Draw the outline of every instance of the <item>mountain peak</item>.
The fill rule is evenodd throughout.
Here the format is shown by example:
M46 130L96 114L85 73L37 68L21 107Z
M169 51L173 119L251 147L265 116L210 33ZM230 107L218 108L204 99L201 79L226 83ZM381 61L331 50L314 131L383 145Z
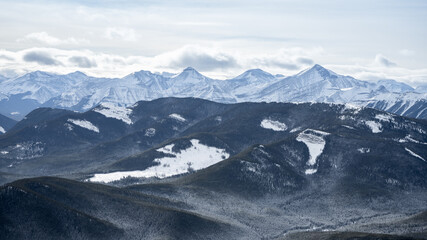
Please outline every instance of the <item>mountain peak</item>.
M317 73L318 74L324 78L331 77L331 76L335 76L338 75L330 70L329 70L318 64L315 64L314 66L299 73L297 76L301 76L309 74Z
M312 68L322 69L326 69L324 67L319 64L315 64Z
M154 74L150 71L145 70L142 70L135 72L130 75L134 75L137 76L144 75L150 75Z
M197 70L192 67L188 67L184 69L183 72L197 72Z
M332 72L331 71L318 64L316 64L312 67L311 67L309 71L326 72L324 71L328 72Z
M197 79L206 78L205 76L200 73L195 69L191 67L187 67L179 74L174 78L180 78L184 79L191 78Z
M37 70L38 71L31 72L25 75L27 75L31 77L36 77L47 76L51 76L51 74L46 72Z
M78 76L84 77L88 76L84 73L80 71L77 71L67 74L69 76Z
M255 69L251 69L246 71L245 73L250 73L254 75L271 75L271 74L261 69L257 69L259 68Z
M271 74L261 69L251 69L246 71L240 75L234 78L237 79L246 79L250 78L251 79L253 78L257 80L262 79L268 79L273 78L275 77Z

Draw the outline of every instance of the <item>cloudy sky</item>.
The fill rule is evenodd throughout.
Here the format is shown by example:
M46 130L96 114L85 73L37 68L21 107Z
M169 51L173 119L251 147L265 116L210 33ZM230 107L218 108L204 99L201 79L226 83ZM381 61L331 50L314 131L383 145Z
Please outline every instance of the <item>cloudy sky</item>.
M10 76L36 70L65 73L78 70L94 76L120 77L139 70L178 72L190 65L209 77L224 79L235 76L250 68L260 68L275 74L292 75L316 63L320 64L336 72L367 80L390 78L406 82L414 86L427 83L427 0L345 0L266 0L262 1L248 0L218 0L214 1L194 0L115 0L89 0L85 1L45 0L0 0L0 74Z

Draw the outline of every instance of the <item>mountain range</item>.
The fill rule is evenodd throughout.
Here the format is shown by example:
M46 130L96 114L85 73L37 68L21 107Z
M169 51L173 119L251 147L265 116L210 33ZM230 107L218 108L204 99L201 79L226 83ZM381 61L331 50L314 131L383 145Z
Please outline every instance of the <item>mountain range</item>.
M139 101L126 108L110 103L103 103L85 112L46 108L35 109L8 131L0 137L0 181L3 185L0 189L0 237L6 239L65 239L69 238L92 239L260 239L425 239L427 222L425 203L427 199L427 120L405 117L369 108L327 103L260 103L250 102L227 104L195 98L162 98L150 101Z
M229 80L216 80L204 76L191 67L178 74L160 74L142 71L117 79L90 77L80 72L60 75L37 71L14 79L0 78L0 143L0 239L287 239L427 239L427 133L426 92L422 86L415 89L408 85L391 80L368 82L337 74L318 65L292 76L284 77L255 68Z
M415 89L406 84L392 80L380 80L376 82L361 81L349 76L340 75L319 65L314 66L295 75L286 77L271 74L259 69L249 70L234 78L225 80L217 80L206 77L191 67L186 68L180 74L154 73L147 71L141 71L130 74L122 78L98 78L88 76L81 72L76 72L64 75L59 75L38 71L16 78L0 80L0 113L10 118L19 120L37 107L49 107L84 112L102 103L112 103L118 106L130 106L139 100L151 100L163 97L195 97L223 103L252 102L317 102L347 104L370 107L413 118L427 119L427 92L425 87L421 86Z

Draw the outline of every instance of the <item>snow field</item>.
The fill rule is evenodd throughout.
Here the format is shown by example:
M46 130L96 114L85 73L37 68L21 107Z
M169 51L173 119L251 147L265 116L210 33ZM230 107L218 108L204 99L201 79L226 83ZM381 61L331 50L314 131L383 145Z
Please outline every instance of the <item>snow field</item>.
M114 118L122 121L126 123L127 124L132 124L132 121L129 116L131 115L132 111L133 110L128 108L117 106L111 103L102 103L99 107L93 110L94 111L99 113L103 115L108 118Z
M317 163L316 162L317 158L321 155L325 146L326 142L323 137L330 134L319 130L306 129L297 136L296 140L304 143L307 147L309 151L309 159L306 165L313 166ZM317 172L317 169L311 168L305 171L306 174L312 174Z
M69 122L77 126L93 131L97 133L99 133L99 131L98 127L97 127L90 122L86 120L70 119L68 119L68 123Z
M265 119L261 121L260 125L261 127L266 129L270 129L274 131L283 131L287 130L287 128L286 124L278 121L267 119Z
M160 163L158 165L150 167L144 170L115 172L103 174L95 174L93 178L88 179L93 182L104 182L106 183L118 180L127 177L141 177L148 178L152 177L163 178L198 170L206 168L226 159L230 156L225 150L214 147L207 146L200 143L199 139L192 139L191 142L192 146L177 153L172 151L174 144L171 144L158 149L156 151L172 155L166 157L154 159L154 162Z

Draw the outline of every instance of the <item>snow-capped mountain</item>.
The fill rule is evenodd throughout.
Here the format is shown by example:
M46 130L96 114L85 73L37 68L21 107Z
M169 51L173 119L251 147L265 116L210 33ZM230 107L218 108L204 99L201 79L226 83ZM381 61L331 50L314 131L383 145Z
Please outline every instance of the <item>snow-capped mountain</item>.
M36 71L14 79L5 79L0 82L0 113L15 119L21 119L28 113L38 107L50 107L66 109L82 112L90 109L101 103L112 103L119 106L129 106L140 100L151 100L163 97L195 97L225 103L230 103L250 101L255 102L306 102L349 103L354 105L371 107L414 118L427 118L427 91L422 86L415 89L406 84L388 79L371 82L358 80L350 76L342 76L317 64L312 67L293 76L285 77L279 75L275 76L260 69L249 70L234 78L226 80L217 80L206 77L190 66L178 74L154 73L147 71L141 71L130 74L122 78L97 78L88 76L80 72L76 72L64 75L58 75L44 72Z
M221 102L235 102L236 100L232 93L231 93L224 88L222 81L209 78L201 74L196 70L194 68L188 67L181 73L170 78L168 82L170 86L166 92L167 96L184 97L193 97L206 99Z
M381 85L385 87L388 91L392 92L403 93L409 92L413 92L415 89L408 85L404 83L398 82L394 80L390 79L385 79L377 81L377 85L381 86Z
M345 103L351 101L355 96L359 95L358 98L360 98L360 94L365 90L369 90L375 86L367 82L361 81L348 76L342 76L324 68L318 64L309 69L301 72L296 75L285 78L282 80L263 89L256 98L260 99L261 101L292 102L322 102Z
M248 101L250 100L257 101L256 96L259 91L278 81L281 79L271 74L260 69L251 69L232 79L228 80L225 84L226 88L231 90L235 96L239 99L244 99Z

